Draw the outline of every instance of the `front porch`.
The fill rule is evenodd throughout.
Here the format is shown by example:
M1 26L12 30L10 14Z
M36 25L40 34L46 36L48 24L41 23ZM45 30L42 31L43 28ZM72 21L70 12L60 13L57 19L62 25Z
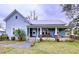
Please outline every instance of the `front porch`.
M40 39L41 36L43 40L44 39L49 39L50 37L50 40L55 40L55 35L59 35L59 37L64 39L65 37L65 29L67 28L56 28L58 27L50 28L38 27L28 27L27 33L28 37L28 38L33 39Z

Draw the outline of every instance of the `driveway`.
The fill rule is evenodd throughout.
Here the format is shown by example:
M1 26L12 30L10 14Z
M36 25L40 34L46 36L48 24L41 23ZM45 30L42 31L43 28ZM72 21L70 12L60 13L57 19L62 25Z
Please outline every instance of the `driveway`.
M19 48L27 48L31 47L31 43L26 43L22 44L0 44L0 46L8 47Z

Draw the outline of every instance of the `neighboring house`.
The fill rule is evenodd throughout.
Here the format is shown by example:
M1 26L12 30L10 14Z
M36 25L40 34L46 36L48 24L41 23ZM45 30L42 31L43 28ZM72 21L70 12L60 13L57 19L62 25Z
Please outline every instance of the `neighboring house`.
M1 28L0 29L0 35L5 33L5 30Z
M32 37L39 38L41 34L42 37L50 37L54 38L56 36L54 35L60 34L61 39L62 38L65 37L65 29L67 28L66 23L60 20L28 20L16 10L15 10L7 16L4 20L6 23L6 32L9 36L9 37L13 36L13 32L15 28L16 29L19 28L24 30L25 31L27 36L25 37Z

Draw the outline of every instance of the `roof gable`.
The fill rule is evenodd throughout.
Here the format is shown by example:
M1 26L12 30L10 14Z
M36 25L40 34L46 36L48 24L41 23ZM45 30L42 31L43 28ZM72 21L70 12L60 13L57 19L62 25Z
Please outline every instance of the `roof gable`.
M27 20L26 19L21 13L19 13L16 9L8 15L4 20L5 21L6 21L12 16L16 13L18 13L24 20L25 21L29 23L31 23Z

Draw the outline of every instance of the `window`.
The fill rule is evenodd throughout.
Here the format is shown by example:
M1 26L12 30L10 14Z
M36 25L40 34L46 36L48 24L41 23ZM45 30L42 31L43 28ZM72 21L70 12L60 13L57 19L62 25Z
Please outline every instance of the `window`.
M15 16L16 19L19 17Z
M15 31L15 28L13 28L13 35Z
M44 35L44 32L41 33Z
M35 34L35 32L32 33Z
M46 30L46 34L47 36L47 32Z

